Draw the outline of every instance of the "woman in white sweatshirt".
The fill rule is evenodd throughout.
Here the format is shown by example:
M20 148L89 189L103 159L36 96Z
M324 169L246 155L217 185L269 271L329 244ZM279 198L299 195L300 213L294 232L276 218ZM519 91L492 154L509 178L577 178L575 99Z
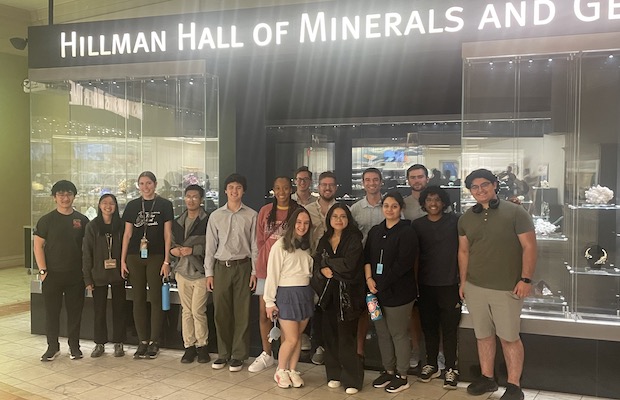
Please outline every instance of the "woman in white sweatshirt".
M269 254L267 269L267 275L263 297L266 305L266 311L268 318L272 319L278 318L282 332L282 342L279 350L278 365L274 379L280 388L301 387L305 384L296 368L301 350L301 335L314 311L314 290L308 285L312 274L313 260L310 254L311 221L310 216L304 208L298 208L291 216L283 235L273 246Z

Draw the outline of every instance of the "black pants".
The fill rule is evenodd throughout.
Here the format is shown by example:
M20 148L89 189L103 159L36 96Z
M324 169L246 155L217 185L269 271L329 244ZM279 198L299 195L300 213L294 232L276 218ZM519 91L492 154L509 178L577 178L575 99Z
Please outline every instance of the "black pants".
M334 380L341 381L342 386L346 388L356 388L361 390L363 385L364 371L363 363L357 352L357 333L358 319L350 321L341 321L339 317L339 306L337 301L332 301L330 305L320 315L322 322L323 333L322 337L325 349L324 358L327 380Z
M133 300L133 316L138 337L141 342L147 342L150 337L150 341L158 342L164 319L164 313L162 309L162 278L160 275L161 268L164 260L164 255L149 255L148 259L143 259L138 255L127 255L127 264L129 271L129 280L132 286ZM149 317L147 303L147 283L149 288L148 293L150 304L150 319ZM150 336L149 334L149 319L150 321Z
M48 346L58 349L59 344L60 315L64 296L67 318L67 331L68 343L70 347L79 346L80 328L85 292L85 286L82 278L81 271L75 272L61 272L49 271L42 285L42 293L45 304L46 322L46 333Z
M322 319L323 310L319 306L315 306L314 314L311 318L306 330L310 329L311 335L311 343L313 348L316 348L320 346L324 347L323 332L323 317Z
M458 285L444 286L430 286L420 285L419 308L422 328L425 338L427 358L427 364L437 367L437 358L439 350L439 344L442 337L443 339L443 349L445 357L446 369L457 369L457 358L458 332L461 315L461 301L459 296Z
M124 282L119 282L110 285L112 297L112 316L113 328L112 343L123 343L126 339L125 317L126 295ZM94 342L97 344L104 344L108 342L107 311L107 302L108 286L95 286L93 292L94 314Z

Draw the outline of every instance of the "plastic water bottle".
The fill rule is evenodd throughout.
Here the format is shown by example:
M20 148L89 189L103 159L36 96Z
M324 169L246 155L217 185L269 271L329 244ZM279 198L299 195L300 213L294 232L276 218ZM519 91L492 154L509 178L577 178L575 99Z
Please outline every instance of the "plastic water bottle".
M368 310L372 321L377 321L382 319L382 312L378 300L377 296L369 292L366 297L366 302Z
M164 278L161 289L162 291L162 311L166 311L170 310L170 283L168 279Z

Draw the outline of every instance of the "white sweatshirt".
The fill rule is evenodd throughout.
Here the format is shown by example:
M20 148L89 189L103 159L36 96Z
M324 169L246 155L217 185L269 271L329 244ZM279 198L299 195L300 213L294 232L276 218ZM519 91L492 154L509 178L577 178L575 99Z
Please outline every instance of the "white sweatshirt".
M263 297L267 307L271 307L275 306L276 300L276 294L278 286L286 287L299 286L308 286L312 275L313 265L313 260L308 250L297 249L291 253L287 251L283 248L283 238L279 238L271 249L268 260L267 273Z

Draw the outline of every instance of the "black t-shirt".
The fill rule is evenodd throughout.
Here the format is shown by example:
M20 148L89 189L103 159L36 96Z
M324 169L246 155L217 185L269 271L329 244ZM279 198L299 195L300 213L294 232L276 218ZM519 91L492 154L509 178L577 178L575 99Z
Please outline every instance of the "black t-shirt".
M132 200L127 204L123 216L123 221L133 224L133 230L128 249L128 254L139 254L140 242L145 232L145 220L147 221L146 230L146 237L148 241L148 255L160 255L165 253L164 232L164 223L174 219L173 207L171 202L158 196L153 200L144 200L144 207L142 197Z
M412 225L417 234L419 245L419 260L418 281L421 285L434 286L446 286L459 284L458 271L458 228L457 228L459 216L454 213L447 213L442 215L441 219L435 222L431 221L426 217L422 217L413 221Z
M45 240L44 250L46 267L50 272L70 272L74 271L82 277L82 242L84 235L86 226L89 221L87 217L76 211L69 215L62 214L55 209L49 213L41 217L37 223L34 234Z

